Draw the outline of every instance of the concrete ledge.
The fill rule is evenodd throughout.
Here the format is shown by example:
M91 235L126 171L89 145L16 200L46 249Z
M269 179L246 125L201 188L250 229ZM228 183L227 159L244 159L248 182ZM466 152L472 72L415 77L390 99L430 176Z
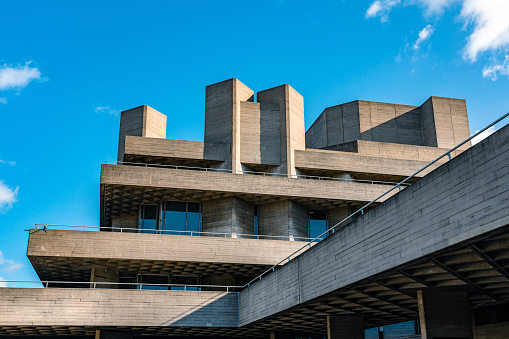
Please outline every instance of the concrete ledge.
M384 192L392 186L388 185L337 181L324 181L271 176L249 175L176 169L110 165L103 164L101 170L101 185L121 185L156 188L165 188L187 190L216 192L226 192L238 194L249 194L263 196L291 197L298 198L343 200L368 202ZM379 200L383 202L398 191L394 191Z
M170 158L201 160L208 160L216 162L226 161L229 150L229 145L223 144L208 143L193 141L178 140L154 138L131 136L126 136L125 141L125 155L147 156Z
M205 327L238 327L238 294L223 292L169 291L94 289L42 288L8 288L0 288L0 307L1 311L0 326L182 326Z
M107 259L159 260L164 261L222 263L259 265L273 265L302 246L302 242L273 240L187 236L152 234L84 231L30 229L27 257L55 257Z
M297 168L318 170L325 170L376 174L408 177L429 163L426 161L408 160L359 155L354 153L322 150L314 150L308 149L304 151L295 150L295 165ZM440 166L443 163L437 163L415 176L422 177Z

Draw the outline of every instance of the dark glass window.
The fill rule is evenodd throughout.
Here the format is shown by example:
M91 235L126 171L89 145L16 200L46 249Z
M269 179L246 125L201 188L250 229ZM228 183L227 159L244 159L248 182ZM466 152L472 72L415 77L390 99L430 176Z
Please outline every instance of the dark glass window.
M138 277L138 283L140 283L143 285L138 285L138 289L149 290L168 290L169 288L168 286L164 286L144 285L145 284L162 284L166 285L169 284L169 276L167 275L149 274L139 274Z
M158 211L157 205L142 205L140 209L140 213L139 226L140 233L156 233L157 227L157 209Z
M188 235L200 235L201 227L201 222L202 216L200 203L168 201L163 204L164 207L161 215L160 232L165 234Z
M326 231L328 228L327 212L322 210L309 210L308 227L308 238L315 238ZM325 234L320 237L321 239L325 238L328 234Z

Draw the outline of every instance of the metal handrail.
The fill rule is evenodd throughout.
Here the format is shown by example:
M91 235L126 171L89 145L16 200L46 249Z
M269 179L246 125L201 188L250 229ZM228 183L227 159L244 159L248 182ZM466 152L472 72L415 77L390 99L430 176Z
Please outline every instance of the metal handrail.
M230 169L214 168L198 167L179 165L157 164L132 162L116 161L105 161L106 164L121 165L132 165L148 167L165 167L175 169L197 170L202 171L219 172L241 174L259 175L301 179L328 180L348 182L367 183L371 184L390 185L398 184L395 182L360 179L346 178L339 178L319 176L296 174L285 174L269 172L243 171ZM409 184L405 184L407 187Z
M82 285L85 284L90 285L92 289L96 289L98 285L126 286L138 286L140 290L142 286L176 287L184 287L184 291L187 291L187 288L219 288L226 289L227 293L232 289L240 289L244 287L242 286L216 285L200 285L178 284L164 284L142 283L131 283L109 282L92 282L88 281L84 282L74 281L34 281L12 280L0 280L0 282L5 283L41 283L44 288L49 288L49 284L65 284L74 285L78 284Z
M284 239L309 241L313 238L303 237L286 236L268 235L260 235L236 233L225 233L213 232L193 231L171 230L140 229L140 228L111 227L112 226L93 226L71 225L47 224L35 224L35 229L43 229L74 228L82 228L84 232L90 229L94 229L99 230L103 229L119 231L119 229L122 234L124 230L126 231L130 230L136 232L127 232L130 233L141 233L138 231L149 231L154 233L146 233L149 234L161 234L174 232L179 234L177 235L182 235L179 233L184 233L183 235L187 235L191 236L196 235L202 235L209 236L219 235L228 238L228 236L231 238L240 238L267 239L265 238Z
M259 275L243 286L244 288L259 280L268 273L275 270L275 268L283 263L291 261L292 257L304 249L310 248L315 241L330 232L334 233L335 228L359 213L363 215L365 209L375 203L379 199L383 197L397 188L401 191L401 186L421 172L440 160L447 155L451 161L451 153L471 140L509 116L509 112L504 115L481 130L478 131L462 142L441 155L432 161L385 192L365 205L336 224L328 229L324 232L286 257L276 264Z

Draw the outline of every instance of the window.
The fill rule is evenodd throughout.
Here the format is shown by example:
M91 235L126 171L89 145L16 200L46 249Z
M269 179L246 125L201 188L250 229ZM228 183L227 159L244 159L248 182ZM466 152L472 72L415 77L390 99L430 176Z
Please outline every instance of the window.
M153 233L183 235L200 235L202 219L201 207L201 203L171 201L167 201L157 205L141 205L140 208L138 229L140 233Z
M327 211L321 210L309 210L308 225L308 238L315 238L326 231L328 228ZM324 239L327 235L326 233L319 238Z
M166 201L163 205L164 207L161 214L160 229L161 233L167 234L188 235L200 235L201 227L202 218L201 207L201 203Z
M138 228L140 233L156 233L157 227L157 209L158 211L157 205L142 205L140 208L139 219L139 223Z

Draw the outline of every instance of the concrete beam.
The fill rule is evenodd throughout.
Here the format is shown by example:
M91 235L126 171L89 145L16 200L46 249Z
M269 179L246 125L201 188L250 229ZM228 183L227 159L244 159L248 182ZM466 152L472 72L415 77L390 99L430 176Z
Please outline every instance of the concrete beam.
M171 169L167 168L158 168L131 166L120 166L103 164L101 172L101 185L122 185L143 187L194 190L214 192L226 192L238 194L249 194L263 196L292 197L300 197L326 199L356 201L369 202L392 186L365 183L334 181L321 181L317 180L255 175L238 175L229 173ZM391 194L379 199L385 201ZM394 194L398 191L394 190Z
M28 257L47 257L95 259L120 259L153 260L187 262L225 263L259 265L273 265L302 246L301 242L274 240L250 239L186 236L133 233L57 230L49 229L45 232L31 228L27 253Z
M236 327L238 323L237 312L238 294L225 292L169 291L110 289L37 288L0 288L0 308L2 312L0 319L0 326L98 326L102 327L111 326L180 326L203 327Z

